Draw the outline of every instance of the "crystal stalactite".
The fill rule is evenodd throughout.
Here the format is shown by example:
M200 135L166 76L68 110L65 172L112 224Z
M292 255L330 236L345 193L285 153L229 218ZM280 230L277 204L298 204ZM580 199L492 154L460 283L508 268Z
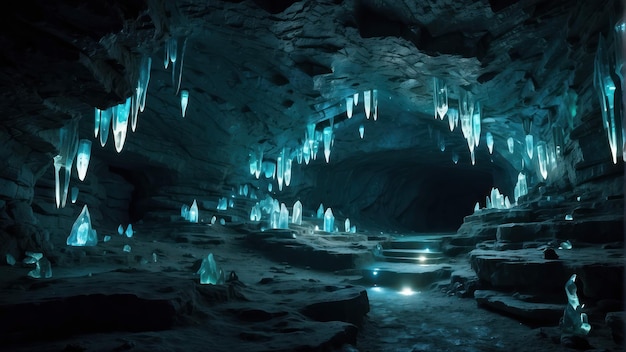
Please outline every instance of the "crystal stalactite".
M434 88L433 93L433 97L436 109L436 113L435 116L439 116L439 119L443 120L448 111L448 91L447 86L444 80L436 77L434 77L433 80Z
M60 208L61 202L61 182L60 171L63 164L62 163L62 158L60 155L56 155L53 159L53 163L55 176L55 201L57 208Z
M254 174L256 179L259 179L260 177L261 172L263 168L263 159L264 151L262 147L258 145L257 150L256 165L256 169ZM271 163L268 164L272 165Z
M454 152L453 152L452 156L452 160L454 164L457 164L459 160L459 156L458 153Z
M249 156L249 171L251 175L255 175L257 171L257 161L256 156L254 153L250 153Z
M283 229L288 229L289 217L289 212L285 204L281 203L279 216L278 227L278 228Z
M372 92L372 102L373 116L373 120L376 121L378 117L378 92L375 88Z
M440 151L445 151L446 147L445 138L441 135L439 135L439 138L438 143Z
M184 118L186 114L187 107L189 99L189 91L185 89L186 90L181 90L180 94L181 104L181 109L182 117Z
M371 94L372 92L368 90L363 92L363 100L366 117L368 119L370 118L371 102Z
M97 243L97 235L96 231L92 229L91 221L90 216L87 205L84 206L80 214L74 223L72 227L71 232L66 241L66 244L72 246L95 246Z
M113 108L108 108L101 111L100 127L99 136L100 144L103 148L106 144L108 139L111 123L112 117L113 119L112 112Z
M292 174L292 160L288 157L287 157L284 162L285 163L284 174L284 181L286 187L290 186Z
M611 61L608 54L608 50L602 34L600 34L594 65L594 87L597 91L600 102L603 124L606 131L609 145L611 151L614 164L616 164L618 155L622 153L623 144L622 146L623 133L621 124L623 120L616 116L615 101L616 86L611 74Z
M507 144L509 152L510 154L514 153L514 141L513 137L509 137L507 140Z
M78 149L76 160L76 166L79 179L82 181L85 179L90 159L92 142L87 139L80 139Z
M334 232L334 216L331 208L328 208L324 213L323 217L324 219L324 225L323 230L326 232Z
M537 162L539 167L539 171L543 179L546 180L548 175L548 162L546 146L545 142L541 142L537 143L536 150L537 148Z
M470 153L470 154L472 165L475 165L476 162L475 157L475 150L472 149Z
M324 153L326 162L329 163L329 161L331 150L331 143L333 136L333 134L332 127L326 127L323 129L323 133Z
M276 176L278 183L279 191L282 191L283 184L284 170L284 164L283 160L284 158L284 154L282 150L276 160Z
M346 110L347 118L349 119L352 117L353 113L353 97L347 97L346 100Z
M359 134L361 139L365 138L364 137L364 126L361 124L359 127Z
M534 140L533 135L530 134L525 136L525 141L526 151L528 156L531 160L533 159L534 145Z
M72 166L78 150L78 126L76 121L73 120L59 130L59 155L54 158L54 162L56 175L55 180L55 191L57 208L64 208L68 197Z
M493 136L491 132L486 132L485 137L486 139L486 143L490 154L493 154L494 141Z
M98 135L100 127L101 111L98 107L94 108L94 137L98 137Z
M147 92L150 76L151 67L152 59L148 56L144 56L142 59L140 69L140 74L138 82L137 94L138 100L139 111L143 112L145 108Z
M311 157L311 154L309 145L307 141L305 141L302 148L303 159L305 163L305 165L308 165L310 161Z
M458 126L459 120L459 113L457 109L455 109L450 108L447 112L449 127L450 131L454 131L455 127Z
M121 152L125 143L127 133L128 119L130 111L131 105L131 98L129 97L126 102L118 105L113 110L114 114L112 122L112 130L114 138L116 152L120 153Z
M302 225L302 205L300 201L299 200L294 203L294 204L292 212L292 223L298 225Z
M302 147L298 147L296 150L296 159L298 163L298 164L302 164L303 160L303 149Z
M481 116L482 110L481 112L480 102L476 101L475 104L473 117L472 124L472 132L474 139L474 143L477 148L479 146L481 131Z
M272 162L268 161L263 161L261 165L262 165L262 171L263 173L265 178L274 178L275 176L276 168L276 164ZM258 162L255 166L255 170L257 165L258 167ZM251 168L252 170L252 165Z
M313 160L316 160L319 149L319 140L316 139L313 144L312 151L311 155Z
M75 186L71 188L71 201L72 203L76 203L79 192L79 191L78 187L75 187Z
M357 106L358 105L359 97L359 93L357 92L353 94L353 102L354 106Z

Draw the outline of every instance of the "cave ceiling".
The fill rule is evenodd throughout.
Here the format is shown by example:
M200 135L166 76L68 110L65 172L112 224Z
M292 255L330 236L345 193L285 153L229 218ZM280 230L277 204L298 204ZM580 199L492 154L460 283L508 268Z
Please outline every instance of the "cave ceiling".
M382 169L403 163L451 164L451 154L459 153L461 165L470 165L468 148L458 128L450 133L447 122L434 119L432 79L438 77L447 81L451 108L456 106L461 90L469 91L482 103L482 132L490 131L495 137L495 154L489 155L483 141L477 152L477 168L517 168L522 158L523 119L533 118L533 133L539 138L551 132L548 125L567 122L561 111L573 99L580 114L589 113L596 105L591 79L598 34L609 31L621 4L617 1L526 0L486 1L450 0L408 1L357 0L353 1L280 1L258 0L228 1L66 1L56 2L24 0L2 15L0 86L3 127L11 137L28 145L44 161L55 153L55 130L71 119L80 119L80 138L92 138L94 107L105 108L123 102L135 89L142 56L153 58L145 111L140 113L136 132L129 132L125 148L119 155L111 145L93 150L96 156L124 169L151 166L170 168L191 178L233 184L249 180L247 155L262 147L267 158L275 158L283 147L293 150L301 145L307 123L317 123L318 130L332 122L336 134L330 164L354 166L366 163ZM378 95L378 120L366 119L361 101L354 109L354 117L346 119L346 97L376 88ZM178 43L178 65L164 68L165 46L173 37ZM180 89L191 92L186 116L181 118ZM514 155L506 151L506 139L513 136L519 144ZM365 126L365 139L359 139L358 126ZM442 152L437 141L444 137L447 149Z

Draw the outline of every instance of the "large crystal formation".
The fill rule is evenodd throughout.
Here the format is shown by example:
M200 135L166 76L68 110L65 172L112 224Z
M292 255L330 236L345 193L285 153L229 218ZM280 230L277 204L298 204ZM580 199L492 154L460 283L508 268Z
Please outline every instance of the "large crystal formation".
M289 219L289 212L285 204L281 203L279 215L278 226L278 228L283 229L288 229Z
M78 147L78 151L76 159L76 166L79 179L82 181L85 179L90 159L92 142L87 139L80 139Z
M292 223L298 225L302 225L302 205L300 201L299 200L294 203L294 204L292 212L293 212L292 217Z
M72 227L71 232L66 241L67 245L74 246L95 246L98 241L97 236L97 232L94 230L92 228L90 216L87 205L84 205L83 209L78 217Z
M565 291L568 299L568 303L565 308L563 317L560 320L560 327L563 332L581 336L587 335L592 328L588 322L587 315L581 312L585 305L581 306L577 295L577 287L575 282L576 278L576 274L573 274L565 285Z
M213 285L222 284L225 282L224 277L224 272L217 264L212 253L209 253L207 257L203 259L200 267L197 273L200 275L200 284L211 284Z
M334 230L334 216L331 208L329 208L325 211L324 216L324 231L329 232L333 232Z

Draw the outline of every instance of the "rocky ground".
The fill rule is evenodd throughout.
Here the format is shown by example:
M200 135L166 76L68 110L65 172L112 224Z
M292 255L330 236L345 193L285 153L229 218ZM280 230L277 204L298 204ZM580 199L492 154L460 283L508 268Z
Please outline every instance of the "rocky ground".
M405 292L393 285L377 286L364 279L367 271L360 269L376 263L371 250L377 242L363 232L346 240L322 234L306 234L301 230L262 235L258 228L242 223L191 224L177 219L158 223L134 224L135 235L131 238L111 233L112 239L92 247L61 247L52 259L53 278L35 280L26 276L31 267L20 263L1 267L0 316L2 350L15 351L280 351L566 351L568 342L561 341L558 326L523 323L515 317L480 307L460 286L469 284L474 274L465 255L449 259L437 273L446 272ZM200 285L196 273L201 260L212 252L228 279L224 285ZM590 316L592 325L588 348L601 351L619 351L624 347L612 341L610 329L595 316ZM277 249L273 252L261 243L271 243ZM280 256L290 254L292 262L282 261ZM121 250L125 244L131 245L131 253ZM300 238L289 238L294 231ZM314 258L320 262L317 269Z

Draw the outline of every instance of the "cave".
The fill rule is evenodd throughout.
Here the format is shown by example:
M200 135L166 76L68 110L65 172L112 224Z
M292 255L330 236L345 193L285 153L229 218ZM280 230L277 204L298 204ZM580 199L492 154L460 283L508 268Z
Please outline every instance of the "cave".
M392 1L140 0L99 2L24 0L1 13L0 142L0 350L19 351L557 351L582 350L620 351L624 349L624 201L626 30L623 0Z

